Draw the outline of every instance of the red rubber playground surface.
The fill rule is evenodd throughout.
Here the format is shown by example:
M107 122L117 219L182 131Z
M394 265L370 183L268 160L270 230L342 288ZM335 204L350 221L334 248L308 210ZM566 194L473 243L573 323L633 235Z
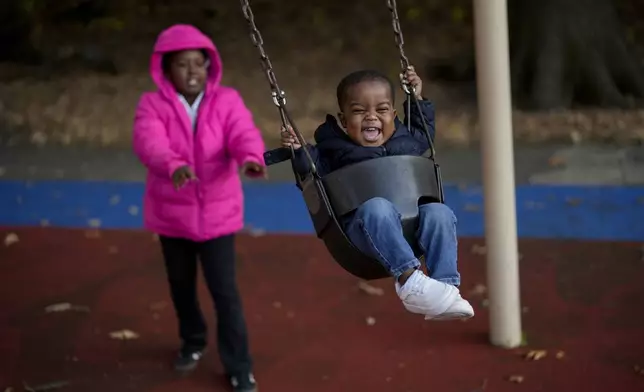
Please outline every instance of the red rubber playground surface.
M384 294L358 288L358 282L335 265L315 238L296 236L246 236L239 239L239 275L261 390L270 392L319 391L465 392L548 391L644 391L644 333L644 267L641 244L596 242L521 241L521 271L526 347L514 350L496 349L487 344L488 319L485 304L485 265L481 240L461 239L462 289L479 313L470 322L427 322L404 311L387 280L373 283ZM9 241L0 246L0 358L0 390L37 390L43 386L66 391L195 391L226 391L214 345L197 371L186 378L177 377L169 368L177 344L175 320L169 300L157 243L151 234L129 231L88 232L83 230L3 228L0 234ZM109 333L126 329L137 334L136 340L117 340ZM48 305L70 303L68 311L46 312ZM202 286L203 306L213 326L213 313ZM530 350L545 350L532 352L536 361L524 358Z

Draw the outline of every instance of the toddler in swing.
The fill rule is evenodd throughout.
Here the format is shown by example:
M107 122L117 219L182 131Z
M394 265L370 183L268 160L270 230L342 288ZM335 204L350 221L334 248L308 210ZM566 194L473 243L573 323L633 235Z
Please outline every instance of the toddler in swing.
M360 251L379 261L395 279L395 289L405 308L411 312L424 315L426 320L443 320L471 318L475 314L469 302L462 298L459 291L460 277L457 266L457 250L456 217L450 208L440 203L430 203L419 206L419 225L416 235L420 247L424 252L427 274L422 271L420 262L403 235L400 215L393 204L388 200L376 197L365 202L355 211L340 219L349 238ZM429 128L432 140L435 133L434 109L432 103L422 97L422 81L411 66L401 77L402 81L412 87L421 109L420 114L416 105L411 104L411 129L398 120L395 108L395 86L388 77L376 71L364 70L351 73L340 82L337 88L338 114L339 124L335 117L327 115L325 122L318 127L315 133L316 145L306 145L321 176L353 163L385 156L398 155L422 156L430 147L423 130L423 116ZM296 149L294 162L296 171L304 176L310 171L309 163L291 128L282 129L282 146Z
M143 94L136 110L133 139L133 150L148 170L144 199L144 219L146 227L159 235L171 296L177 316L182 345L174 364L177 371L186 372L196 367L206 348L207 327L201 312L197 295L197 266L199 262L216 310L218 352L232 388L240 392L256 391L245 321L235 273L235 233L243 228L243 197L239 171L251 177L263 177L266 173L263 157L264 145L261 135L239 93L234 89L220 85L222 74L222 62L213 42L193 26L175 25L162 32L157 39L151 59L151 73L158 90Z

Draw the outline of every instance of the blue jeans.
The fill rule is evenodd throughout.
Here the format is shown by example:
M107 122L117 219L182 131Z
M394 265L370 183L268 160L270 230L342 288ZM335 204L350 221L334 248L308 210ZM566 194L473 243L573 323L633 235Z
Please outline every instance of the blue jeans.
M411 247L403 236L400 214L392 203L383 198L372 198L364 203L350 216L344 219L346 234L355 246L365 254L378 260L396 279L405 271L420 266L420 262L415 256ZM432 203L419 206L419 226L416 233L418 244L424 255L428 274L431 278L456 286L460 285L460 275L457 269L457 251L456 218L451 209L442 203Z

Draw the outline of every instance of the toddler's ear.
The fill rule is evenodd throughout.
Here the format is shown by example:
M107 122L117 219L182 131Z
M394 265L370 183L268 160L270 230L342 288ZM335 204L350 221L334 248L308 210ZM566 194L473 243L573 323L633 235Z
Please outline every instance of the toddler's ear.
M341 126L346 129L346 120L343 113L338 111L337 116L340 121Z

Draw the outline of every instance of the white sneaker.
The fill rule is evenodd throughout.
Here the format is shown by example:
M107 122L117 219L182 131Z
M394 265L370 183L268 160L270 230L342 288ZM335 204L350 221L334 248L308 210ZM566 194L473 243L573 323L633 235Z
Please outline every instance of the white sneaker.
M459 290L455 287L428 277L421 270L416 270L407 280L402 287L397 281L395 284L396 291L406 309L412 313L423 314L431 318L438 316L446 312L454 303L459 296Z
M435 316L425 315L425 320L445 321L450 320L464 319L468 319L474 316L474 312L473 308L469 302L461 297L459 293L456 299L450 307L444 312L440 314Z

